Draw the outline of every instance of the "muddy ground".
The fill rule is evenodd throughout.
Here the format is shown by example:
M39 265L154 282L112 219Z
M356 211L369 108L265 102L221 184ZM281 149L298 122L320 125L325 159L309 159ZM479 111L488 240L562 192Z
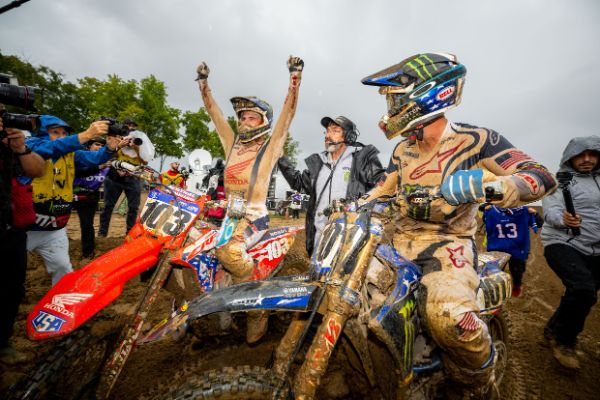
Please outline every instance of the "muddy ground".
M530 399L556 400L571 399L583 400L600 399L600 391L597 383L600 378L600 307L596 306L589 317L584 331L581 335L578 350L583 368L577 372L568 371L560 367L554 360L542 337L543 326L558 303L563 291L562 286L545 262L541 243L537 235L532 237L532 249L525 278L524 293L520 298L510 300L508 306L513 325L512 355L514 364L523 376L524 387ZM177 383L169 378L176 371L181 370L186 363L200 363L199 371L231 365L265 365L283 332L284 322L272 316L268 337L255 346L244 344L244 320L238 320L238 328L229 336L211 337L201 341L189 338L179 342L167 341L139 347L129 361L113 393L113 399L134 399L159 383L166 385ZM35 255L30 257L26 283L27 294L20 310L13 342L17 348L34 353L38 358L42 358L52 343L30 341L25 335L25 322L27 314L50 287L50 280L40 259ZM364 393L355 393L359 390L350 371L333 362L320 395L324 398L365 398ZM124 293L107 311L111 316L123 315L133 312L133 306L146 286L135 278L126 287ZM124 221L122 216L115 214L108 238L97 239L97 250L99 254L108 251L122 242L124 234ZM81 267L78 219L75 213L68 224L72 260L75 268ZM33 363L10 368L0 365L3 386L12 382L34 367ZM152 321L158 321L168 311L171 301L168 293L162 293L153 313ZM305 252L301 237L294 246L293 252ZM297 224L292 220L276 220L278 224Z

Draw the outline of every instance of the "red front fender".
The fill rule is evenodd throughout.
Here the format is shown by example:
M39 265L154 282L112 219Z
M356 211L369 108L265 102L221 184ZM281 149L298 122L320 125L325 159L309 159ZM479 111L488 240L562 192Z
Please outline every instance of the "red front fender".
M157 263L161 249L169 237L158 238L142 235L110 251L79 270L67 274L39 301L29 315L27 321L27 333L30 338L36 340L59 336L69 333L81 325L98 312L109 304L120 295L126 282Z

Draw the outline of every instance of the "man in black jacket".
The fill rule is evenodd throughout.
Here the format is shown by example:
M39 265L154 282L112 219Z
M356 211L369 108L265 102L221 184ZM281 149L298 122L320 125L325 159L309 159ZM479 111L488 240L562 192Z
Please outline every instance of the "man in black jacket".
M320 214L334 199L358 197L366 193L372 188L383 178L385 170L382 166L377 155L379 151L372 145L364 145L356 141L358 134L355 124L343 115L334 119L327 117L322 118L321 125L326 128L325 137L325 152L312 154L305 161L307 169L301 172L295 169L289 159L285 156L279 159L278 166L284 177L292 189L308 193L310 197L306 217L306 248L310 257L328 218Z

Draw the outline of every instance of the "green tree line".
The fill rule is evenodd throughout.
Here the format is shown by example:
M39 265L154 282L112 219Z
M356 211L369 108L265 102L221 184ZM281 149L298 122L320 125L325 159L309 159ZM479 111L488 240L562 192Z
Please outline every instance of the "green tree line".
M161 161L161 167L166 157L180 158L186 153L198 148L202 148L210 152L213 157L223 157L223 151L216 132L209 128L210 118L203 106L196 111L180 110L168 104L166 85L152 74L139 80L126 80L113 73L102 79L91 77L81 77L74 83L66 80L63 74L43 65L35 66L17 56L3 55L0 51L0 73L10 74L18 79L20 85L33 86L38 88L36 100L37 113L54 115L66 121L78 132L85 130L91 122L103 116L119 119L132 118L139 124L139 129L145 132L156 147L156 152ZM289 135L284 152L294 160L298 152L298 143ZM230 124L235 128L235 118L229 117Z

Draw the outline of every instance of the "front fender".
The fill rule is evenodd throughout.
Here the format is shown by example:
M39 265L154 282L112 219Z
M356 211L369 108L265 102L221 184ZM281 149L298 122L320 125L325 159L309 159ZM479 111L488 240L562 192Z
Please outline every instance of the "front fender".
M171 238L156 238L144 235L126 242L107 253L97 258L83 268L67 274L38 302L28 316L27 323L27 335L34 340L38 340L66 334L71 332L113 301L120 295L125 284L132 278L156 264L165 241Z
M185 329L190 322L207 315L219 312L242 312L256 310L268 310L302 312L312 311L316 305L316 301L321 291L320 286L294 280L283 280L256 281L247 282L225 288L215 292L206 293L198 297L185 306L182 311L175 312L168 320L163 321L153 328L143 337L138 340L138 344L156 341L167 335L178 333Z

